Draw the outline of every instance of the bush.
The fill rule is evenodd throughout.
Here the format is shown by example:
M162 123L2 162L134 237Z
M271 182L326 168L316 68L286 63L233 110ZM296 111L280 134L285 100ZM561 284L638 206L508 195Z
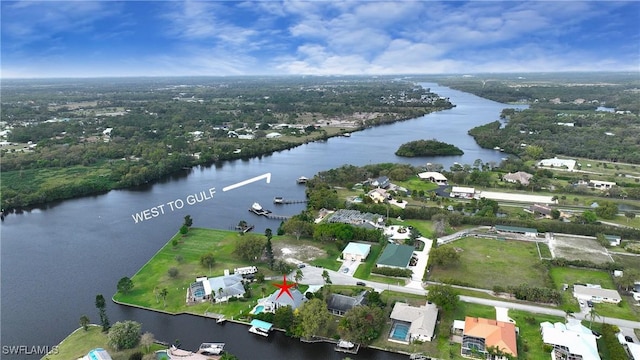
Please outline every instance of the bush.
M371 273L374 273L387 276L396 277L411 277L412 273L413 272L409 269L390 268L388 267L376 267L371 270Z
M169 277L174 278L178 277L179 271L176 267L171 267L168 271L168 273Z
M131 360L142 360L144 355L142 352L136 352L132 354L131 354L128 359Z

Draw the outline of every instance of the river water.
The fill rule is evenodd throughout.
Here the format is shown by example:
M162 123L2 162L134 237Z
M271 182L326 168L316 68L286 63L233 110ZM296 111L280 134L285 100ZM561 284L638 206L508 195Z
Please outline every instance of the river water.
M502 109L513 106L501 104L434 84L422 84L441 96L448 97L457 107L414 119L355 132L349 137L337 137L254 159L233 161L215 166L194 168L141 189L112 191L105 194L64 201L6 217L0 228L0 268L1 272L0 339L3 359L35 359L42 355L9 355L8 346L54 346L78 326L80 316L85 313L95 323L99 322L94 302L97 293L109 298L116 292L117 281L124 276L132 276L178 230L188 213L194 220L194 226L227 229L244 220L256 225L255 231L263 233L266 228L277 229L279 221L256 216L246 211L255 201L279 214L290 215L300 212L304 204L272 206L274 195L290 199L304 199L304 187L294 183L299 176L310 177L321 171L347 164L362 165L385 162L410 163L415 166L438 162L447 168L455 162L471 164L476 160L500 162L504 154L493 150L481 149L467 133L471 127L497 120ZM159 340L170 342L179 339L186 349L195 349L201 342L225 342L227 350L242 359L340 359L344 357L327 344L304 344L279 334L266 339L250 334L245 326L230 323L220 326L212 320L187 315L171 316L109 303L106 310L111 322L128 319L138 321ZM402 143L420 139L435 139L458 146L466 153L462 156L407 159L395 156L394 152ZM398 359L407 357L380 351L367 350L351 357L359 359ZM131 215L163 204L164 214L137 223ZM261 180L233 190L222 191L223 187L270 172L271 183ZM215 186L216 195L193 205L186 203L192 194L208 193ZM184 200L184 207L172 211L168 202Z

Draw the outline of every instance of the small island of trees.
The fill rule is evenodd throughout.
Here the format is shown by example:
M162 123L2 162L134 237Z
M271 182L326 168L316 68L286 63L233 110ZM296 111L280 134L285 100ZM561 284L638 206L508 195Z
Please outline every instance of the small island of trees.
M395 153L398 156L410 157L425 156L434 156L457 155L463 155L464 153L461 149L451 144L449 144L432 139L433 140L418 140L409 142L401 145Z

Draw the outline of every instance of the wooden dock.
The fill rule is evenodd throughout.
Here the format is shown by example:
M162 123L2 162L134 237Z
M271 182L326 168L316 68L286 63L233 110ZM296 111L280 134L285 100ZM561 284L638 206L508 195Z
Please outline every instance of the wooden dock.
M305 203L309 201L305 199L303 200L288 200L281 197L275 197L273 201L275 205L276 204L290 204Z

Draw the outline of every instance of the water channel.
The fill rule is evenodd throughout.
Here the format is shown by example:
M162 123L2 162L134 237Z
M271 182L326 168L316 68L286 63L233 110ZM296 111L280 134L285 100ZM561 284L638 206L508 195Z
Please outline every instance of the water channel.
M255 231L263 233L266 228L277 229L279 221L255 216L247 211L253 202L258 202L280 214L291 215L302 211L304 204L286 205L275 208L272 202L274 195L296 200L304 198L304 187L294 183L299 176L310 177L321 171L347 164L361 165L385 162L395 162L423 165L429 162L442 164L447 168L455 162L471 164L477 159L499 163L504 154L493 150L481 149L467 133L469 128L496 120L504 107L513 107L433 84L422 84L441 96L450 98L455 108L414 119L364 130L347 137L339 137L248 160L231 161L217 166L201 167L173 176L141 189L114 191L104 194L60 202L8 216L0 226L0 268L1 272L0 335L4 359L35 359L41 356L7 355L6 346L54 346L75 329L82 314L87 314L95 324L99 321L94 304L96 293L110 298L116 290L117 281L124 276L132 276L179 228L188 213L194 220L194 226L227 229L244 219L256 226ZM226 342L228 351L243 359L279 359L341 359L345 357L326 344L304 344L279 334L266 339L248 333L245 326L230 323L220 326L212 320L189 315L171 316L109 303L106 312L112 322L128 319L138 321L158 339L169 342L179 339L186 349L194 349L202 342ZM434 138L458 146L466 153L462 156L407 159L395 156L394 152L403 143L413 140ZM177 199L185 201L184 208L171 211L166 207L164 215L136 223L131 215ZM358 359L403 359L407 357L380 351L367 350L351 357ZM259 181L224 193L221 188L266 173L272 173L271 183ZM186 204L186 197L216 187L215 197L193 205Z

